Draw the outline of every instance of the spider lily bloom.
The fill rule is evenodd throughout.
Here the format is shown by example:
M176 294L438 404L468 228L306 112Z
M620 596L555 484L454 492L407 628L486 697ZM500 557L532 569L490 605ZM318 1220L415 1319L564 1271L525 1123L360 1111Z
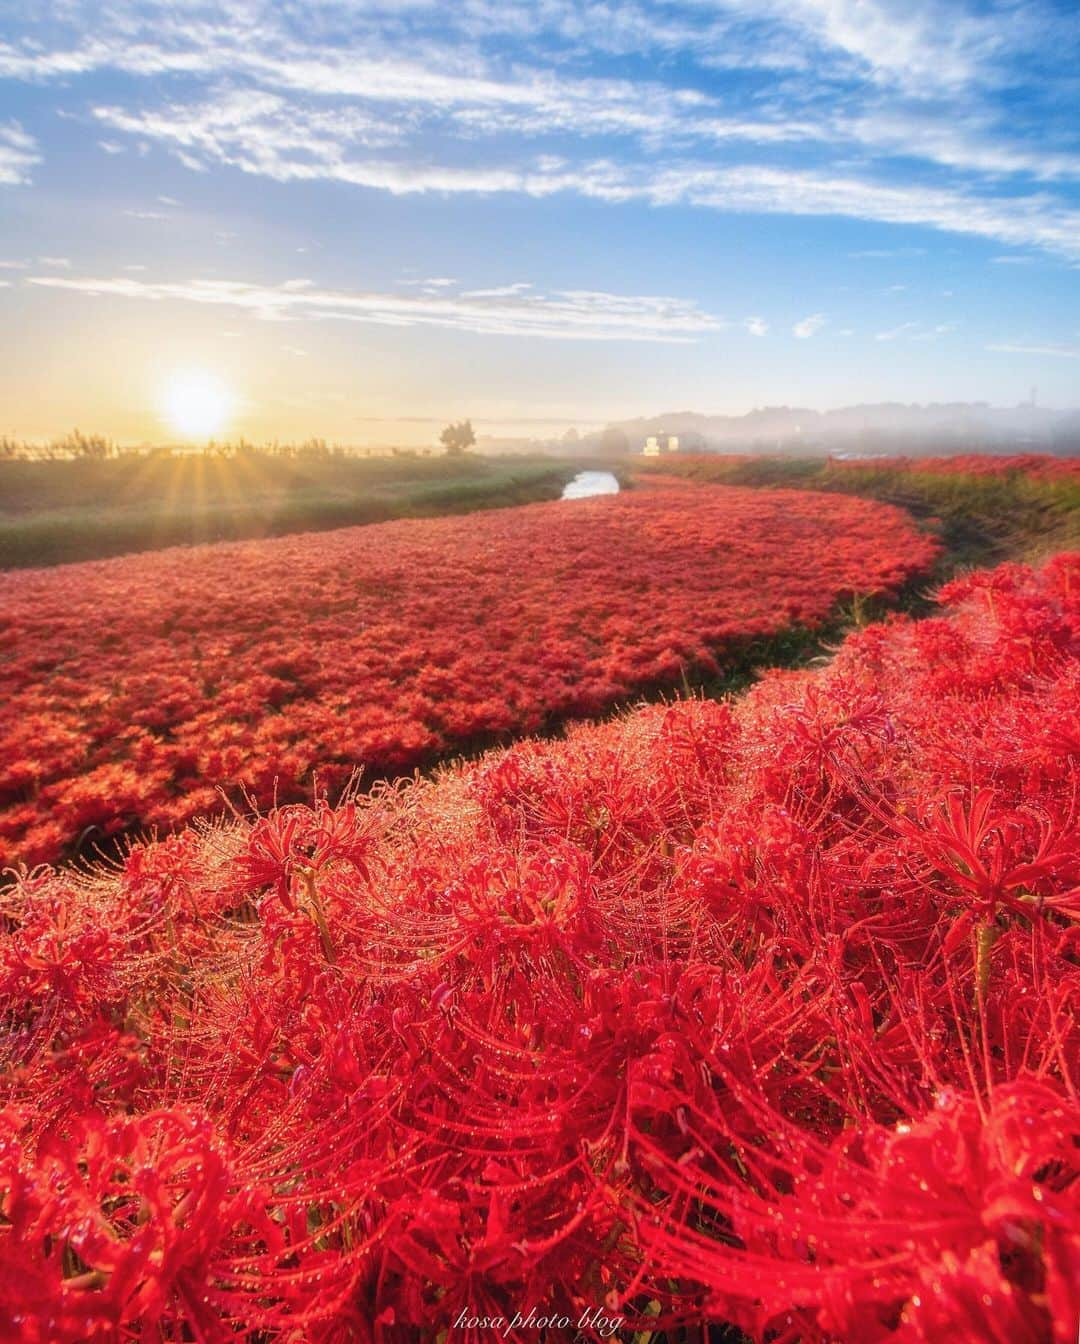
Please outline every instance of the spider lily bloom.
M172 835L98 871L25 872L0 894L0 1332L12 1340L305 1338L319 1344L456 1337L458 1319L549 1315L667 1332L735 1328L757 1344L1071 1342L1078 1311L1077 871L1076 559L1009 571L989 601L969 592L929 622L900 618L852 634L825 667L767 675L738 699L653 705L331 805L297 803ZM291 741L300 723L317 738L321 719L284 699L294 722L242 726L269 773L284 752L296 770L317 751ZM298 687L319 671L317 654L290 646L268 674ZM574 651L555 639L529 688L562 684ZM642 648L642 667L674 647L667 616ZM387 646L364 656L401 674L406 651Z
M405 774L443 755L569 718L594 716L646 689L714 676L749 639L827 622L842 594L893 590L934 562L939 546L897 508L867 500L832 495L824 524L820 499L803 492L719 488L661 491L497 510L462 518L413 519L322 533L188 548L179 570L171 552L145 553L95 563L0 575L0 600L11 634L2 652L10 693L0 705L0 863L53 861L79 844L147 828L173 829L195 816L224 811L219 789L233 799L243 791L262 810L309 800L316 783L337 790L361 765L375 777Z

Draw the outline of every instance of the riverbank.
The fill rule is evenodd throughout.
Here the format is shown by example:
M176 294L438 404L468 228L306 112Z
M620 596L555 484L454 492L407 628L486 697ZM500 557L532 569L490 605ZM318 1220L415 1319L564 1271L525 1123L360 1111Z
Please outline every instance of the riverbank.
M673 482L795 489L858 495L901 507L938 535L944 547L932 578L938 583L967 568L992 566L1011 559L1036 563L1060 551L1080 548L1080 469L1075 460L1030 455L1005 458L981 455L953 458L851 460L847 461L798 457L673 454L653 461L636 460L633 475L640 483L670 486Z
M201 454L188 457L136 457L91 461L0 461L0 569L40 567L210 541L256 539L413 517L429 517L559 498L564 486L590 463L542 457L413 457L296 459L256 455L223 459Z

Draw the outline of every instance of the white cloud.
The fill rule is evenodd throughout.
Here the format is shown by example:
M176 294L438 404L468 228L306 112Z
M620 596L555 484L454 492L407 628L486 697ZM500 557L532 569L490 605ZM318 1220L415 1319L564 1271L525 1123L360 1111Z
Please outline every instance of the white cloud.
M995 198L943 187L889 183L816 171L754 166L723 168L684 166L660 171L640 193L657 204L683 202L717 209L800 215L844 216L895 224L913 225L1020 245L1037 246L1071 259L1080 260L1080 209L1042 195ZM602 178L593 188L594 195L604 193ZM623 188L624 198L634 194L633 188Z
M908 321L886 330L876 333L874 340L881 342L889 342L899 340L926 341L934 341L956 329L956 323L947 323L932 325L927 325L918 321Z
M41 161L34 138L25 132L18 123L14 122L0 126L0 185L24 185L30 181L29 171Z
M999 343L987 345L987 350L996 352L1070 359L1080 359L1080 346L1069 346L1050 344Z
M69 258L61 256L40 256L36 259L40 265L56 269L70 269L72 264Z
M889 342L909 335L917 330L919 324L915 322L906 322L893 328L876 333L874 340L881 342Z
M1080 18L1045 0L977 6L964 0L692 0L660 5L642 0L465 0L451 7L437 0L321 0L315 11L287 0L248 0L226 7L193 0L177 5L110 0L85 24L76 3L60 5L54 22L27 25L0 45L0 76L79 87L79 77L107 70L130 76L111 82L113 103L91 107L105 153L163 145L194 172L226 167L284 182L331 180L389 193L516 193L539 197L565 191L615 203L641 201L730 211L830 215L956 232L1080 260L1080 210L1055 183L1080 180L1080 160L1069 115L1037 116L1038 134L993 97L1030 56L1050 65L1080 37ZM37 157L35 142L17 127L0 132L0 182L23 182ZM648 79L599 77L617 55L647 59ZM880 248L852 256L920 255L923 248ZM739 81L710 78L715 67L738 68Z
M984 62L1002 43L1001 22L984 21L940 0L931 3L921 0L760 0L815 37L822 45L838 50L863 66L875 80L915 91L965 85L975 80Z
M810 339L827 323L824 314L818 313L808 316L793 325L792 330L793 335L799 339Z
M940 107L916 107L880 109L836 123L836 137L846 136L880 156L913 158L967 173L1005 177L1024 175L1044 181L1080 179L1080 154L1054 149L1047 144L1018 142L1011 130L986 114L967 113L959 119L942 116Z
M679 23L638 6L559 3L489 7L475 2L453 8L415 3L397 6L324 4L321 31L339 40L316 42L272 6L252 1L229 18L189 0L185 14L156 10L152 21L133 7L114 4L92 37L59 51L39 42L0 46L0 75L24 79L66 79L108 68L145 78L179 74L213 88L201 111L123 106L97 109L113 129L158 137L153 124L163 111L172 123L217 120L212 140L240 115L247 124L281 113L279 136L297 119L318 147L404 142L420 125L436 121L469 141L501 135L631 136L647 146L689 144L720 149L743 144L765 149L814 142L833 151L855 149L881 157L913 157L969 173L1028 174L1048 180L1080 176L1080 156L1046 136L1026 141L984 111L950 107L989 58L1035 42L1033 24L1012 22L1000 13L980 20L960 5L892 0L725 0L697 5ZM691 85L564 73L555 57L545 65L484 55L483 39L520 40L555 31L585 57L614 50L680 53L686 60L752 69L808 68L807 41L819 46L812 66L821 76L868 83L849 115L822 108L797 80L767 101L707 95ZM435 19L440 33L421 40L412 28ZM903 98L882 99L882 82L898 84ZM186 150L192 168L202 161L195 143ZM927 101L931 90L947 101Z
M800 71L812 62L834 78L845 74L904 89L920 97L990 80L1015 50L1036 47L1042 32L1051 30L1053 11L1035 2L1005 10L999 5L982 15L952 0L712 0L675 7L632 0L519 0L514 5L472 0L450 7L438 0L368 0L363 6L340 0L325 0L318 8L319 32L337 41L326 60L313 60L294 6L251 0L226 10L193 0L174 8L112 1L89 33L74 34L66 47L39 41L0 46L0 73L12 78L43 80L112 67L148 77L168 73L218 72L229 57L272 73L288 35L296 49L296 77L325 92L351 91L363 84L371 49L396 43L421 52L439 39L453 53L441 75L452 80L462 51L475 50L491 39L536 47L539 38L560 42L572 52L668 55L690 51L705 63L743 69ZM439 80L420 69L437 89Z
M506 290L399 294L321 289L306 281L288 281L272 286L237 280L199 279L183 282L155 282L121 276L102 278L35 276L26 281L33 286L93 296L111 296L155 302L174 301L238 309L265 320L348 320L395 326L434 326L484 334L528 336L559 340L620 340L683 343L724 328L724 322L687 300L651 295L618 295L599 291L565 290L547 294L523 291L519 285Z
M743 321L746 329L752 336L759 337L766 335L769 329L768 323L762 318L758 316L750 316Z
M942 323L928 328L924 328L913 338L922 341L935 341L957 329L957 323Z
M430 193L465 194L515 193L538 198L566 191L615 204L638 201L659 205L686 204L726 212L838 216L959 233L1016 246L1036 247L1080 261L1080 209L1045 194L997 197L965 188L893 181L822 170L747 163L730 165L668 158L657 162L602 158L568 161L543 155L492 162L439 162L426 158L372 156L371 150L387 140L386 121L353 109L330 111L294 107L279 96L247 92L207 104L168 107L137 114L115 107L97 107L94 114L114 128L167 144L193 170L219 164L284 182L332 180L398 195ZM856 256L919 255L923 248L865 250Z
M501 298L521 294L533 288L531 282L517 282L510 284L491 288L463 291L464 297L475 298Z

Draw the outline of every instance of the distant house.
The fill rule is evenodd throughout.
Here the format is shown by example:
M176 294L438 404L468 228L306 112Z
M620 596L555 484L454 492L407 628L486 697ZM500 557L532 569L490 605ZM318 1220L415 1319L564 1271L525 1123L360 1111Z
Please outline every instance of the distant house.
M677 436L661 433L647 437L642 450L643 456L655 457L665 453L671 453L679 451L679 440Z

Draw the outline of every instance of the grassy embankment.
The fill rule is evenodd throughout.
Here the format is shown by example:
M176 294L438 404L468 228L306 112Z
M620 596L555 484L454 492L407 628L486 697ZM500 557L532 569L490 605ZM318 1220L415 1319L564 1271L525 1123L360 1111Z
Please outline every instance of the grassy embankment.
M921 617L934 609L933 594L948 579L969 569L994 566L1007 561L1038 562L1059 551L1080 548L1080 483L1074 478L1040 478L1016 471L998 477L969 472L908 471L888 463L830 463L819 458L674 456L656 461L635 460L633 474L642 480L652 475L681 478L696 483L850 493L901 506L941 540L943 550L932 571L888 601L857 595L841 605L824 629L792 627L769 638L751 641L729 651L726 674L720 678L684 677L682 691L716 697L744 690L763 668L803 667L824 661L849 631L880 618L892 609ZM647 699L664 695L658 687Z
M613 468L626 489L651 477L678 477L692 483L849 493L876 499L904 508L941 541L942 551L932 570L889 597L854 593L839 603L830 619L815 630L796 624L769 636L731 640L719 654L724 670L720 677L688 667L677 685L666 682L641 686L628 701L611 709L615 715L636 703L694 695L716 698L741 693L767 668L808 668L826 662L847 633L897 611L921 617L937 609L933 596L939 586L961 572L1014 560L1036 564L1056 552L1080 547L1080 484L1075 480L1035 478L1014 472L1000 478L969 473L917 473L877 464L833 466L819 458L732 458L687 455L653 461L629 457ZM510 740L506 735L484 736L458 750L457 759L468 759ZM565 721L551 721L536 734L543 737L561 734Z
M834 491L870 497L903 507L924 525L938 533L945 550L930 582L941 582L963 569L1017 560L1036 561L1056 552L1080 546L1080 480L1011 472L998 476L973 472L909 470L885 462L833 463L816 458L750 457L740 460L702 455L670 458L636 464L636 474L676 476L703 483Z
M0 461L0 569L39 566L99 558L174 545L273 536L409 517L421 517L558 498L566 481L590 463L540 457L407 457L300 459L253 455L229 458L198 454L185 457L152 456L80 461Z

